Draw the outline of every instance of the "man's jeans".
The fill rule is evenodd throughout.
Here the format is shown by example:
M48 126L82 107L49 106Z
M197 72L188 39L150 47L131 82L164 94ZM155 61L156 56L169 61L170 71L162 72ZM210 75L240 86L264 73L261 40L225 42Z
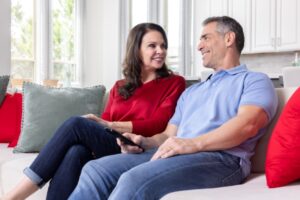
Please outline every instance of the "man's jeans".
M156 149L153 149L140 154L121 154L109 156L88 162L83 169L78 184L68 200L85 200L89 199L98 200L103 200L107 199L116 200L151 200L158 199L170 192L189 189L208 188L240 184L243 180L243 175L242 170L239 164L240 159L232 155L222 152L202 152L193 154L181 155L154 161L149 161Z
M80 117L73 117L64 122L31 165L30 167L25 169L24 172L27 176L39 186L42 186L51 179L50 185L47 196L47 200L66 200L74 189L78 181L81 170L85 163L93 159L113 154L120 153L120 148L117 144L115 138L105 131L103 126L91 120Z

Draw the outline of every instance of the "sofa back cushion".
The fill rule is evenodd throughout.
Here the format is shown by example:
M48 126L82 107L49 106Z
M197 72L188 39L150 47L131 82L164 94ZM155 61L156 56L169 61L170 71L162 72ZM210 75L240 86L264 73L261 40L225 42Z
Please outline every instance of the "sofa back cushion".
M288 101L282 112L274 129L269 143L268 148L266 160L266 173L267 183L269 187L279 187L300 179L300 88L298 88Z
M276 88L276 91L279 99L278 100L278 108L276 114L271 122L266 129L266 131L264 135L258 142L255 149L255 153L253 157L252 158L252 169L251 171L255 173L260 173L265 172L265 168L266 154L269 141L270 137L279 117L282 110L290 96L293 94L296 89L297 88Z

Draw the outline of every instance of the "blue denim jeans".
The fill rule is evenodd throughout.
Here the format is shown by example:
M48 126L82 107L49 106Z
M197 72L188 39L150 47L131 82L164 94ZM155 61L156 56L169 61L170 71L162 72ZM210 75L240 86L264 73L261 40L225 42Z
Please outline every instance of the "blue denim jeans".
M156 149L153 149L140 154L121 154L109 156L88 162L83 169L77 186L69 198L69 200L86 200L84 199L103 200L107 199L116 200L150 200L159 199L166 194L171 192L189 189L210 188L240 184L244 179L242 171L239 162L239 158L221 151L219 152L202 152L191 154L175 156L165 159L161 159L154 161L149 161Z
M96 158L100 158L104 156L120 153L120 147L116 144L116 139L105 131L103 126L91 120L80 117L72 117L63 123L56 132L31 165L30 167L23 170L25 174L40 187L50 180L50 186L48 190L47 199L50 200L66 200L77 184L80 174L82 168L88 161Z

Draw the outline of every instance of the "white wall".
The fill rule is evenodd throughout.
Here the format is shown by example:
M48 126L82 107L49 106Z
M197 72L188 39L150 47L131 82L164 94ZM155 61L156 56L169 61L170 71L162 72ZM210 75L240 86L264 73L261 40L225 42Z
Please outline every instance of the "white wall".
M109 90L115 81L120 78L120 72L121 70L119 54L119 9L119 0L90 0L86 2L84 21L84 31L83 36L84 46L83 53L84 51L83 68L83 86L89 86L99 84L104 84Z
M103 57L101 65L103 68L103 82L106 86L110 88L118 78L119 80L121 76L121 68L122 68L119 56L120 40L120 36L119 29L120 27L119 22L120 24L119 0L104 0L102 5L104 9L103 14L102 21L103 27L103 42L102 49Z
M10 63L11 65L10 56L10 0L0 0L0 26L1 24L0 33L0 75L5 75L10 74Z

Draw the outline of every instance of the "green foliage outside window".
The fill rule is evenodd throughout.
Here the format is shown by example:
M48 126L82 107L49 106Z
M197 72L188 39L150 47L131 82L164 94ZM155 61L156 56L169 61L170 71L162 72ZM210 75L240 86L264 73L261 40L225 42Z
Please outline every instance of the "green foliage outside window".
M25 78L34 80L35 67L38 68L43 66L36 66L36 59L42 59L40 58L36 58L36 51L39 52L43 49L35 49L37 42L42 43L38 46L50 46L52 49L47 50L50 56L52 66L48 66L52 69L53 74L50 74L50 78L59 80L65 82L76 81L76 57L75 53L76 25L76 21L75 0L50 0L51 9L49 6L50 20L53 23L49 24L48 23L50 32L49 36L51 44L45 44L49 41L36 41L35 30L40 31L42 27L34 27L37 18L42 17L33 13L42 13L34 10L37 9L34 4L38 1L42 1L39 3L45 3L45 0L11 0L11 46L12 68L12 73L15 78Z
M30 2L25 2L21 0L13 0L11 10L11 45L12 67L12 73L15 78L21 78L32 79L34 76L34 43L33 39L34 37L33 18L32 7L33 9L33 4L30 5ZM27 4L25 8L25 3ZM30 11L30 6L32 6Z
M76 76L75 61L74 43L75 39L75 31L76 27L75 12L74 0L54 0L52 3L53 7L52 8L52 18L53 22L52 24L52 28L53 34L52 32L53 53L54 75L55 79L64 80L68 82L71 81L75 81Z

